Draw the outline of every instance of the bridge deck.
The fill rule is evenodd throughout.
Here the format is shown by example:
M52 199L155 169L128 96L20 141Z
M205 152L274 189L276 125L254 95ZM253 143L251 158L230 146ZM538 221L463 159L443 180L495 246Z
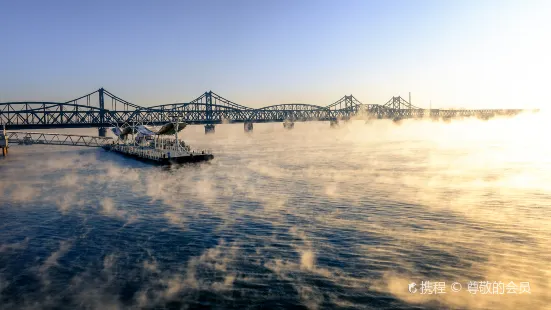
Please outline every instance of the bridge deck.
M104 137L81 135L68 134L50 133L30 132L8 131L6 133L7 140L10 144L29 145L35 144L48 145L64 145L73 146L96 147L100 147L105 144L110 143L114 140L110 137Z

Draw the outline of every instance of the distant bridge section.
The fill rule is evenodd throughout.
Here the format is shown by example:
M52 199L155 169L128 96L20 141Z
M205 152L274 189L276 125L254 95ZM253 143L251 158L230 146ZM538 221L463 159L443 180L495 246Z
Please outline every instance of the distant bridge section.
M404 99L400 97L392 97L388 102L381 106L374 105L373 110L367 113L370 115L375 115L379 118L399 119L416 118L422 118L445 119L458 118L475 117L483 119L488 119L497 116L513 116L526 111L523 109L423 109L414 106ZM535 113L540 110L534 110Z
M387 119L422 118L428 117L433 118L475 117L486 118L503 115L515 115L523 111L519 109L473 110L441 110L435 109L427 110L416 107L401 97L392 97L386 104L363 104L352 95L346 96L327 106L322 106L298 103L276 105L255 109L240 105L222 97L212 91L206 92L190 102L160 105L151 107L143 107L129 102L102 88L94 92L66 102L10 102L0 103L0 124L4 124L10 129L87 128L93 127L100 128L100 136L104 136L107 127L117 126L121 127L138 124L159 125L179 119L191 124L204 124L213 130L214 124L242 122L246 128L252 129L252 123L295 121L327 121L336 122L354 117Z

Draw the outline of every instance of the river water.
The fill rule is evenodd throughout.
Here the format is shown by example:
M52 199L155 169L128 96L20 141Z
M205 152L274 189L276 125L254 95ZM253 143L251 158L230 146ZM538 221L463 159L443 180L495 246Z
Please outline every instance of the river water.
M244 133L242 124L217 125L214 135L205 135L202 126L187 126L182 135L194 148L211 148L216 158L211 163L167 169L155 167L94 148L47 146L12 146L7 158L0 158L0 309L92 309L179 308L252 309L260 308L349 309L550 309L551 300L551 147L546 139L549 128L547 115L541 113L487 121L473 119L453 121L449 123L413 120L396 123L386 120L352 121L332 130L327 122L296 123L294 130L285 130L281 123L254 125L254 133ZM95 135L96 130L74 129L69 132ZM462 285L460 291L452 291L453 281Z

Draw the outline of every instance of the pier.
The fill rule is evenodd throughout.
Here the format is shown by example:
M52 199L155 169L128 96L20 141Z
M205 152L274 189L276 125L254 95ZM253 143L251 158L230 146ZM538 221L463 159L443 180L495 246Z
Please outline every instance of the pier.
M2 145L2 141L5 141L6 148L9 143L20 145L33 145L37 144L42 145L62 145L71 146L94 147L100 147L113 141L113 138L109 137L104 137L83 135L52 133L31 132L11 131L5 131L0 137L0 146Z
M7 156L8 152L9 143L8 139L6 135L6 129L5 125L3 125L2 132L0 135L0 147L2 150L2 156Z

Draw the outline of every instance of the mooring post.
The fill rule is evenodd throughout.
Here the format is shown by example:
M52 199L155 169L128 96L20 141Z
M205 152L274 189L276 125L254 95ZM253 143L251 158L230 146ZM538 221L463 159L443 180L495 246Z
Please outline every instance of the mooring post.
M206 126L205 124L205 134L211 134L215 132L215 125L211 124L207 124Z
M2 148L2 155L5 157L7 155L8 151L8 140L6 134L6 127L4 123L3 126L2 134L0 137L0 148Z
M253 123L251 122L245 122L244 125L244 130L245 132L249 132L253 131Z
M292 120L286 119L283 123L284 128L289 130L294 128L294 121Z

